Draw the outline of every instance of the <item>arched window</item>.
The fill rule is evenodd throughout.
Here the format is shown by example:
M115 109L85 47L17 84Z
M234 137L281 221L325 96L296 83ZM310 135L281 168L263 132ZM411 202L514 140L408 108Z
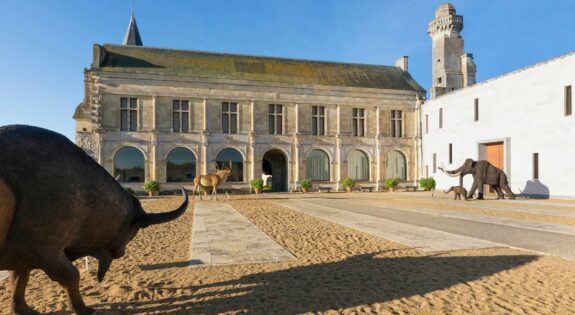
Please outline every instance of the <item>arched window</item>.
M363 152L358 150L354 150L349 156L348 161L348 175L351 179L355 180L364 181L369 181L369 161L367 155Z
M117 181L124 182L144 182L145 178L145 163L143 154L137 149L133 147L125 147L118 151L114 159L114 177L119 179Z
M169 154L167 158L166 171L167 178L167 182L192 182L196 174L196 158L194 154L189 150L184 148L174 148Z
M407 174L406 160L402 153L395 151L390 151L387 156L386 175L386 179L393 178L404 181L407 180Z
M240 153L234 149L228 148L219 152L216 158L216 162L220 168L229 167L230 161L232 165L231 170L231 174L228 176L227 181L232 182L243 182L243 159Z
M307 169L306 172L307 178L317 181L330 181L329 157L324 151L320 150L313 150L308 156L306 162Z

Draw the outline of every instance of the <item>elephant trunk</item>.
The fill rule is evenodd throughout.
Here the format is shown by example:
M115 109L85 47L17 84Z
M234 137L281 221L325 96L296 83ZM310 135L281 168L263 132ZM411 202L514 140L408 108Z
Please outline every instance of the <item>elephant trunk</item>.
M448 176L451 177L459 177L462 173L460 169L459 169L452 171L446 171L444 166L442 162L441 164L438 168Z

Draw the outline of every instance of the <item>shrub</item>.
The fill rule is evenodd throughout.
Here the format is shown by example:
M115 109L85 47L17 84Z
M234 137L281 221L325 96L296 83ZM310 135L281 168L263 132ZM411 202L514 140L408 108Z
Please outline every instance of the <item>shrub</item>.
M300 182L300 187L306 189L310 189L312 187L312 183L310 179L305 179Z
M144 190L147 192L160 192L160 184L156 181L149 181L144 184Z
M126 192L132 196L135 196L136 194L134 190L132 188L128 187L123 187Z
M350 178L345 178L347 179L343 179L341 183L344 188L353 188L355 185L355 181Z
M250 181L250 183L251 187L255 189L263 189L264 187L264 181L261 179L254 179Z
M424 178L420 179L419 184L425 191L429 191L436 188L436 183L433 177L427 177L429 178Z
M389 178L391 179L387 179L384 184L386 188L394 188L398 186L399 182L396 178Z

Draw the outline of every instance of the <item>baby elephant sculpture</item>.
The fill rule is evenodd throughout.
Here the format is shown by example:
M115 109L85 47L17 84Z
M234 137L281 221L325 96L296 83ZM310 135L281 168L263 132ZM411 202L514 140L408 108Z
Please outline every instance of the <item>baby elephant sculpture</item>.
M499 200L504 198L502 191L501 190L505 191L509 199L515 199L515 196L510 188L506 174L500 169L494 166L486 160L475 161L471 159L466 159L463 165L453 171L446 170L442 167L438 168L450 177L459 177L460 181L460 186L463 186L463 176L469 174L473 174L473 184L467 197L471 199L477 189L478 191L478 195L477 199L483 199L484 185L491 185L498 194Z
M454 199L455 200L459 199L460 201L461 199L462 194L465 200L468 200L467 191L464 187L460 186L451 186L448 190L443 193L447 194L451 192L452 191L453 191L455 196Z
M13 125L0 128L0 270L10 270L12 293L12 309L15 314L38 314L25 303L25 292L31 270L40 269L66 289L71 305L76 313L82 315L90 314L95 311L85 305L79 291L79 272L72 262L80 257L91 256L99 259L98 281L102 281L113 260L123 256L128 242L134 238L138 231L151 225L168 222L177 218L184 213L188 205L188 197L183 189L184 201L176 210L164 213L146 213L137 199L128 194L118 182L101 166L81 149L62 135L37 127Z

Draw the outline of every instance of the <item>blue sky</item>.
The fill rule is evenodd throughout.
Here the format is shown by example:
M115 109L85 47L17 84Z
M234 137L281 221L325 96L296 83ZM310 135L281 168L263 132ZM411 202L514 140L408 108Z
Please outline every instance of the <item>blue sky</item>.
M427 34L427 24L433 17L435 8L444 1L426 0L346 0L224 1L141 1L135 1L136 16L144 44L148 46L349 62L392 65L397 57L407 54L410 58L410 72L421 85L429 90L431 71L431 42ZM131 0L79 1L75 0L43 1L0 1L0 125L20 123L42 126L74 138L73 110L83 97L83 68L91 65L92 43L121 43L130 15ZM473 53L478 67L477 77L479 81L575 50L575 24L573 20L575 1L508 0L452 1L458 13L464 15L464 35L467 52Z

